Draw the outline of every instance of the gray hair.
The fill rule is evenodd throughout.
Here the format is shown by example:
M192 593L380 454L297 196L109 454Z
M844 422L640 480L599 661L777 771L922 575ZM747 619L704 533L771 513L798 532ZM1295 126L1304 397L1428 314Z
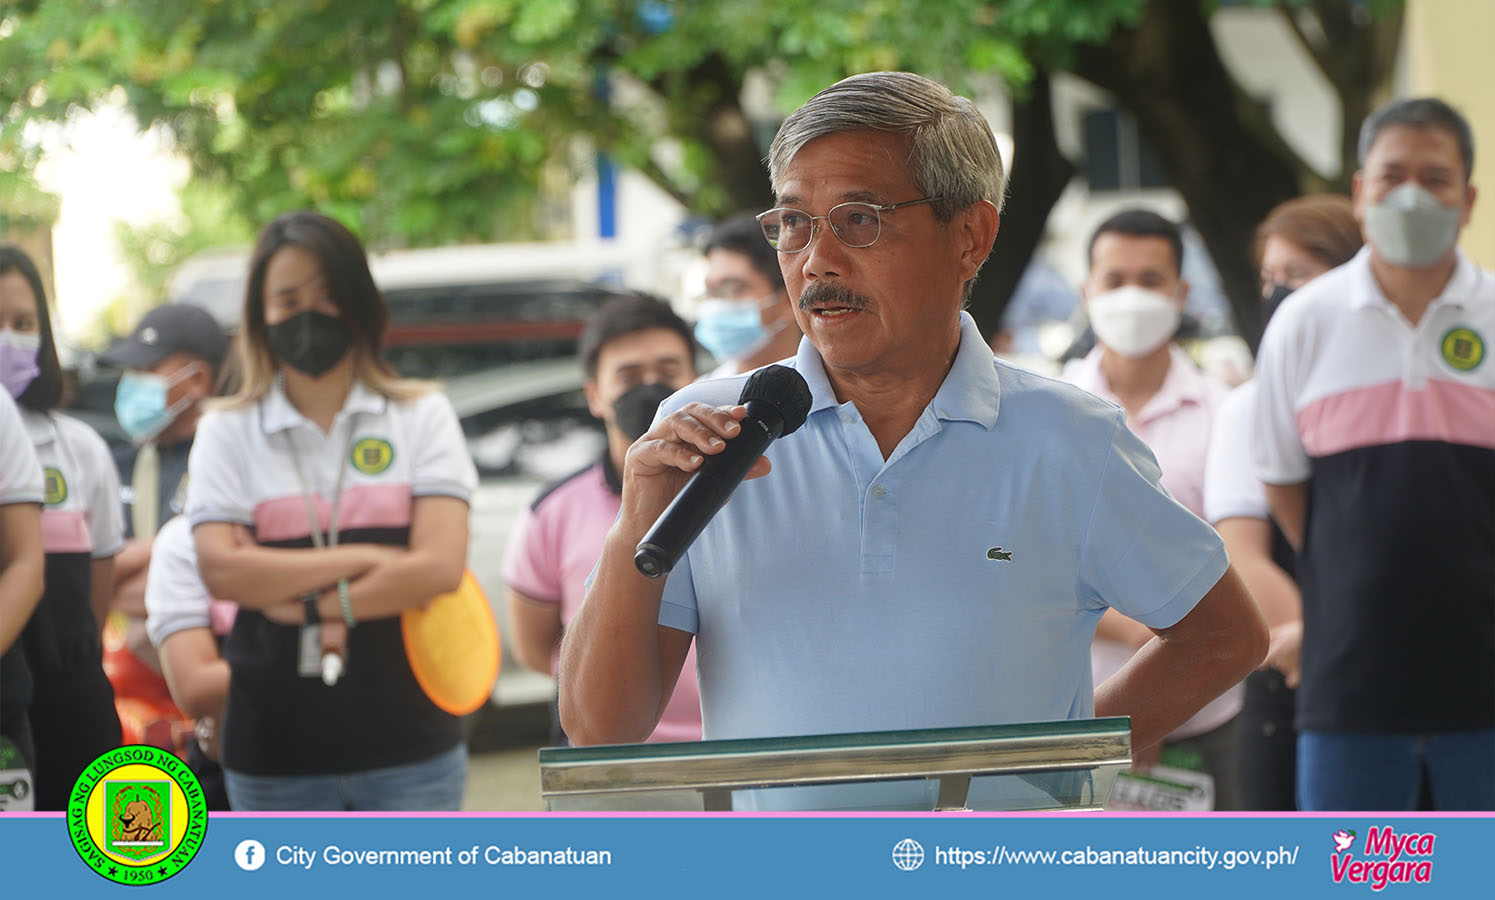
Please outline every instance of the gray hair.
M785 173L796 154L808 143L820 137L852 131L872 131L910 136L908 167L914 182L924 196L942 198L931 206L939 221L948 222L957 212L985 199L1000 211L1005 198L1005 173L990 127L968 98L958 97L938 82L908 72L878 72L851 76L821 91L786 119L773 139L768 160L771 182L776 193L780 192Z
M1392 127L1407 127L1419 129L1436 129L1448 132L1455 138L1464 167L1466 184L1471 177L1474 158L1474 142L1471 128L1465 117L1447 103L1437 98L1426 97L1395 100L1381 107L1365 120L1360 131L1358 145L1358 163L1362 168L1374 142L1385 129Z

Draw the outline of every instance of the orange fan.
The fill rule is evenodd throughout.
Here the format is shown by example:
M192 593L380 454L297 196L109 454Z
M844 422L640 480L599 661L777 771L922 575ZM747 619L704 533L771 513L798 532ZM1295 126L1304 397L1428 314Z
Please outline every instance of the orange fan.
M479 709L489 698L499 670L501 654L498 629L484 592L469 570L456 591L439 596L422 606L405 610L401 616L401 629L408 660L416 680L429 698L439 709L454 715L465 715Z

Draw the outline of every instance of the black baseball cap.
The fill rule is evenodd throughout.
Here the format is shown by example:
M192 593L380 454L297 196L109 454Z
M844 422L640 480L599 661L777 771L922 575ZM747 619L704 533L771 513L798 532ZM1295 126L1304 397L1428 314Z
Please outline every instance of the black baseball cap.
M170 355L179 352L199 357L207 361L216 369L221 365L227 350L227 338L223 329L209 312L201 307L184 303L172 303L158 306L147 313L129 336L116 340L101 357L105 363L133 369L150 369Z

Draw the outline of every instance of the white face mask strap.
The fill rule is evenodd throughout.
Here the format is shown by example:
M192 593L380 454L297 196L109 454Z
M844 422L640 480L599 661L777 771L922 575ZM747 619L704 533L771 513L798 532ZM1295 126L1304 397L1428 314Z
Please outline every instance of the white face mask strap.
M203 365L200 361L194 360L179 368L169 376L165 376L166 387L169 388L182 382Z
M783 287L775 289L765 296L757 299L755 302L760 310L764 310L769 309L780 303L788 303L787 292Z
M712 302L731 305L737 307L750 305L760 312L771 308L779 302L787 302L784 289L776 289L769 294L756 297L726 297L710 294L701 298L697 302Z
M174 386L180 383L203 365L195 360L180 368L169 376L164 376L165 390L169 391ZM166 408L166 413L169 417L168 424L176 419L179 415L193 404L198 399L191 396L185 396Z

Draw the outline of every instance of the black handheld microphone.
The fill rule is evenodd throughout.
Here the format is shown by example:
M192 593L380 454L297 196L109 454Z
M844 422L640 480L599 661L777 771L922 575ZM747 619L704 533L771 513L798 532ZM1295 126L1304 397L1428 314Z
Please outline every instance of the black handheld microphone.
M703 463L653 525L638 546L634 559L637 570L649 578L658 578L668 573L704 528L708 521L721 509L752 466L774 440L798 429L805 422L812 400L808 386L799 372L779 364L754 371L744 386L738 403L748 408L737 435L726 441L726 446L719 454L704 456Z

